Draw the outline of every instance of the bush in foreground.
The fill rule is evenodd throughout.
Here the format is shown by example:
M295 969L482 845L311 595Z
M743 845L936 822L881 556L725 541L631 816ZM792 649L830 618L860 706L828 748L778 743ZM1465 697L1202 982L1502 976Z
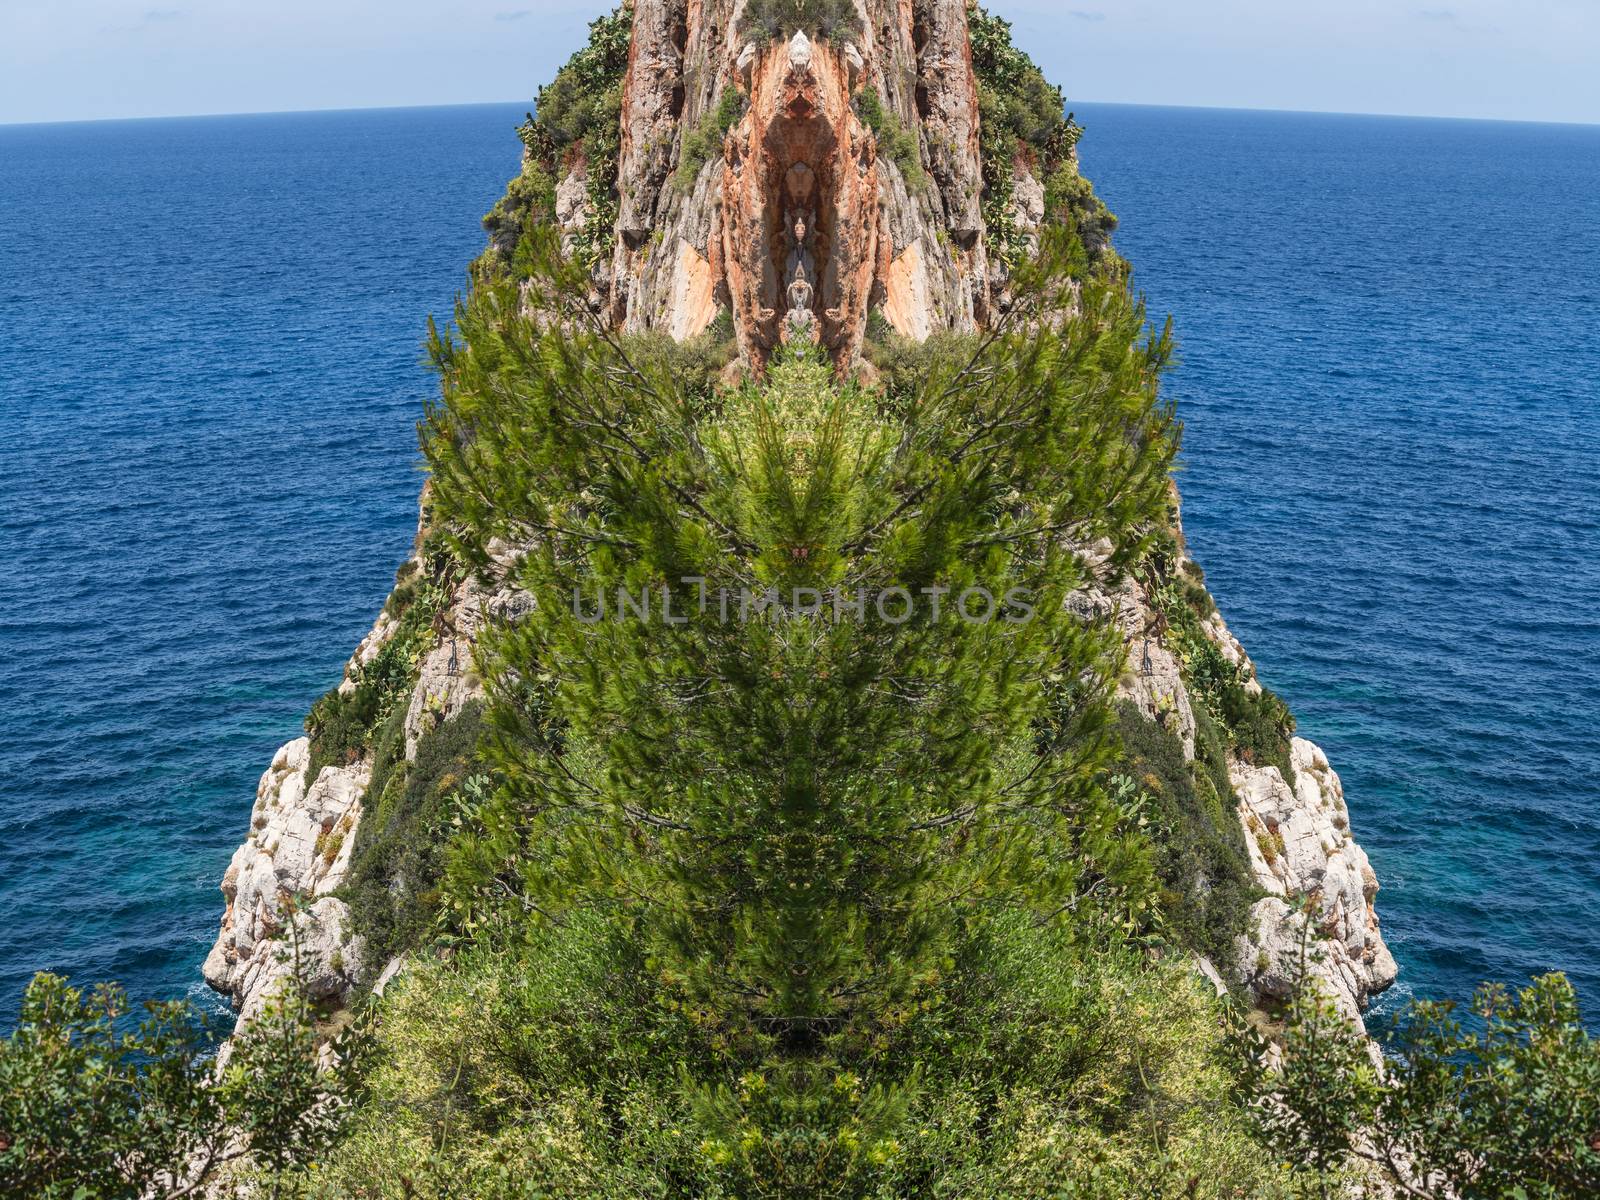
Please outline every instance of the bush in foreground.
M144 1021L127 1030L128 1004L120 989L105 984L87 993L57 976L42 973L28 986L17 1031L0 1045L0 1194L37 1200L133 1200L204 1195L222 1173L246 1162L274 1197L335 1142L353 1093L357 1043L350 1035L337 1040L331 1069L318 1067L319 1038L310 1001L299 986L285 987L248 1032L237 1039L225 1067L217 1069L210 1039L192 1006L179 1002L147 1005Z

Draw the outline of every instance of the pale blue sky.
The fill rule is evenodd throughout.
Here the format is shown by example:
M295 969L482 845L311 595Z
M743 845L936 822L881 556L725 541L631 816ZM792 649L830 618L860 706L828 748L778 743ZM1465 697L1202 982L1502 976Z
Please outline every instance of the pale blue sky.
M581 40L586 21L607 6L599 0L272 0L0 0L0 123L181 114L526 100ZM1075 100L1399 113L1600 123L1600 0L993 0L992 9L1015 21L1020 39Z

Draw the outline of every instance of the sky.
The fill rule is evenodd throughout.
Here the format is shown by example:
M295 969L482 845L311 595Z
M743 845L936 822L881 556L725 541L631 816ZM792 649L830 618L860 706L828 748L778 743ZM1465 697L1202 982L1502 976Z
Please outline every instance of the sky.
M0 123L527 100L582 40L587 21L609 6L605 0L18 0L0 0ZM990 9L1015 22L1017 38L1072 100L1402 114L1600 123L1600 0L991 0Z

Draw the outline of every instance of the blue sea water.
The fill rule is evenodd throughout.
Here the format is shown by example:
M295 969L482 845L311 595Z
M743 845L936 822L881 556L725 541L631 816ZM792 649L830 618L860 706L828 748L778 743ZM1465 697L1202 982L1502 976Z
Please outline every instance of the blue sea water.
M1379 916L1403 972L1379 1017L1410 995L1466 1000L1479 982L1565 968L1600 1019L1600 427L1600 127L1083 105L1083 166L1123 223L1117 238L1155 315L1173 314L1183 359L1169 382L1186 424L1185 521L1190 542L1232 627L1298 716L1301 733L1323 745L1345 785L1354 829L1380 876Z
M484 238L479 222L517 168L519 107L493 106L0 128L0 714L0 1029L13 1023L21 990L33 971L52 967L81 980L122 979L135 997L209 996L197 971L221 918L220 875L246 830L257 779L373 621L414 534L419 476L414 424L433 386L421 359L426 316L447 317Z
M0 1030L33 970L124 980L138 997L204 996L197 969L220 918L219 876L245 830L257 777L371 623L412 535L418 478L413 423L432 387L419 350L426 314L445 316L483 237L477 223L515 167L517 107L486 107L0 128L0 762ZM1600 273L1600 129L1078 105L1086 167L1124 223L1118 237L1156 314L1174 313L1184 355L1169 384L1187 421L1186 526L1228 619L1344 776L1356 828L1384 883L1379 909L1404 973L1399 993L1465 998L1478 980L1565 966L1600 1008L1600 750L1589 729L1600 709L1600 552L1596 314Z

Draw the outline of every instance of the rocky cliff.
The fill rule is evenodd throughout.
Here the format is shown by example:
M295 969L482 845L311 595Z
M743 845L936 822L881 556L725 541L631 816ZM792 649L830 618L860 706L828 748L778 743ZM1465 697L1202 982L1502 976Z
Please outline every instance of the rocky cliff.
M863 371L862 350L875 317L905 338L981 329L1007 306L1007 263L1030 245L1044 222L1088 215L1078 229L1090 254L1104 254L1105 216L1076 172L1074 126L1057 122L1048 147L987 141L982 123L983 70L975 59L965 0L855 0L854 6L733 0L636 0L621 83L615 188L593 177L599 159L581 146L530 148L508 199L527 193L562 230L568 251L588 255L595 305L619 330L693 338L727 314L744 370L759 372L778 346L801 339L822 346L841 371ZM1255 890L1228 981L1257 1004L1269 1007L1285 995L1308 937L1316 970L1351 1019L1396 975L1373 908L1378 883L1353 834L1339 779L1315 744L1295 737L1275 762L1230 744L1225 771ZM222 931L205 965L206 978L249 1016L286 967L284 948L291 932L316 994L334 1003L376 971L342 894L361 822L374 802L380 754L369 742L321 764L310 739L284 745L262 778L248 833L225 877ZM1198 640L1175 639L1159 581L1199 575L1185 554L1174 504L1175 553L1159 575L1131 575L1117 591L1082 598L1123 628L1130 653L1121 695L1147 720L1178 738L1189 761L1211 697L1196 694L1194 657L1218 655L1240 691L1260 697L1254 666L1202 592ZM368 665L406 636L405 685L384 703L404 716L404 737L388 757L414 761L421 736L456 716L479 690L471 670L472 635L486 612L516 600L449 578L425 629L386 613L355 652L339 692L350 697L373 673ZM497 208L491 227L499 253L508 253L521 218ZM544 202L534 177L554 163L559 174ZM426 571L421 535L409 572ZM615 220L594 236L595 221L615 207ZM784 25L783 12L824 15Z
M487 617L514 611L521 598L511 590L486 591L474 577L448 577L419 637L408 626L408 611L391 601L352 656L333 695L349 698L359 690L384 652L404 649L405 679L392 698L394 737L386 749L377 739L331 763L317 763L312 737L302 735L281 747L259 781L249 829L220 883L225 905L219 935L202 968L209 985L230 998L244 1023L258 1013L275 985L297 965L314 999L337 1006L358 986L371 985L398 962L372 962L345 895L365 812L379 797L373 793L375 766L392 776L395 763L413 764L423 739L453 721L484 691L471 666L475 633ZM403 582L425 571L426 492L414 554L397 573Z
M667 0L636 5L633 46L623 88L617 224L613 258L596 279L622 328L663 329L682 339L704 330L722 307L731 311L742 354L757 370L776 346L796 336L820 343L844 365L858 357L869 310L876 307L900 333L919 338L941 329L974 329L987 312L993 288L982 232L977 92L962 0L864 0L833 37L761 37L743 0Z
M1348 1019L1358 1026L1370 998L1393 984L1398 968L1382 937L1374 900L1380 884L1354 834L1342 786L1321 748L1304 738L1292 737L1286 765L1253 762L1232 749L1225 756L1252 880L1258 893L1234 950L1231 981L1258 1007L1269 1010L1289 997L1304 967L1317 977ZM1190 762L1196 757L1197 707L1206 702L1194 695L1191 666L1166 634L1171 622L1144 579L1134 575L1113 595L1096 594L1090 602L1120 624L1128 649L1128 665L1118 692L1147 718L1177 735ZM1213 606L1201 626L1204 636L1237 671L1247 692L1262 693L1254 664ZM1199 575L1186 553L1176 565L1179 575ZM1181 528L1175 511L1174 523L1181 547Z

